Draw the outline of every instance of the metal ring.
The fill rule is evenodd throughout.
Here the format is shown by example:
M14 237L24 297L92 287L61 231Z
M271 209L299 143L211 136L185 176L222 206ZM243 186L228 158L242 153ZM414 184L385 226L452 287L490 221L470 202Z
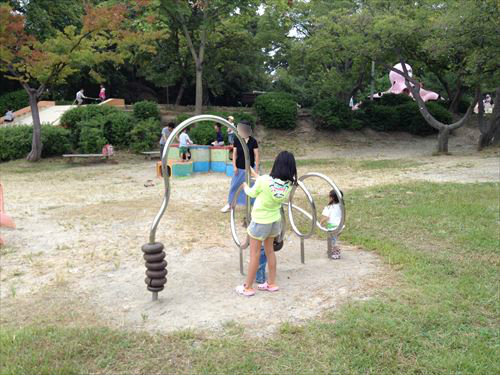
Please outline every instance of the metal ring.
M300 237L305 239L310 237L313 233L315 228L315 224L317 221L317 217L315 204L313 199L310 193L304 185L300 178L297 182L297 185L294 185L290 193L289 198L288 210L289 216L290 224L294 232ZM305 234L301 233L297 227L293 218L293 214L292 209L298 207L293 205L293 197L298 186L300 187L306 195L312 209L311 226L310 230ZM304 212L301 208L299 211Z
M236 202L238 198L238 197L243 189L243 185L242 183L236 191L232 201L230 204L230 221L232 236L235 243L238 247L239 247L243 246L239 240L236 230L236 223L235 212ZM247 225L251 224L250 223L248 217L247 220ZM250 206L251 208L251 204L250 202Z
M318 222L316 220L316 224L321 231L327 232L331 236L336 236L340 234L344 228L345 218L345 207L342 193L335 183L327 176L323 174L315 172L307 173L299 178L299 181L303 181L309 178L314 177L320 178L324 180L332 187L336 194L339 199L339 203L341 211L341 220L338 226L334 229L330 230L324 227Z
M162 164L162 168L165 172L168 161L168 151L175 138L187 127L195 123L203 121L210 121L215 122L232 129L235 135L242 145L244 153L245 161L246 181L248 185L250 182L250 162L248 146L242 137L239 135L235 126L226 120L220 117L212 115L198 115L185 120L172 131L167 140L161 158ZM170 177L167 173L163 173L164 183L164 197L160 208L151 225L149 237L149 243L155 243L156 231L160 221L168 205L170 197ZM247 196L246 207L246 215L248 221L250 218L250 198Z

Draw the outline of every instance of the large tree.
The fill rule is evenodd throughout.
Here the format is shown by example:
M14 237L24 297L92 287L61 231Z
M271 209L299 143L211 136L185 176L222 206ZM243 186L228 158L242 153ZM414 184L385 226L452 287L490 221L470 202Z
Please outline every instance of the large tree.
M217 26L221 21L230 17L237 17L242 13L252 8L255 13L259 2L255 0L234 0L230 1L222 0L161 0L162 10L170 19L171 28L181 30L186 41L187 46L191 54L195 67L196 94L195 105L195 114L201 114L203 102L203 72L207 50L209 43L209 39L213 38L213 34Z
M106 61L113 61L120 63L131 56L146 51L151 53L148 43L143 43L142 34L129 28L131 22L126 18L127 12L141 7L143 2L130 1L126 3L122 2L112 5L86 6L80 29L73 25L64 27L62 31L54 29L41 40L28 31L26 17L5 4L0 5L0 69L8 78L18 81L28 94L33 121L33 132L32 149L27 158L31 161L40 160L42 151L40 118L37 102L47 88L64 82L67 77L86 66L94 66ZM99 77L98 72L92 72L95 77Z

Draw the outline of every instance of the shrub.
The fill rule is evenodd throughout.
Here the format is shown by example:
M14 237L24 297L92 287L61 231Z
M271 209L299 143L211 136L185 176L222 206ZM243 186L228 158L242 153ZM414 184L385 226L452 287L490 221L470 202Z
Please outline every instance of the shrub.
M395 106L405 104L412 102L413 102L413 99L407 95L403 94L399 94L387 93L388 94L384 94L381 98L377 99L375 99L375 103L386 106Z
M234 118L235 125L236 123L237 125L240 121L245 120L249 122L251 124L252 128L254 128L256 123L256 117L251 114L244 112L236 112L231 114Z
M105 137L109 143L115 146L120 146L125 147L130 144L130 132L133 128L134 122L134 118L128 113L122 111L115 114L109 115L104 118L103 128L103 132Z
M31 150L32 126L9 126L7 127L0 127L0 161L5 161L17 159L25 157Z
M398 130L400 122L397 107L380 105L375 103L371 103L364 106L363 113L364 111L364 117L363 121L364 125L378 131L393 131Z
M134 117L138 120L145 120L151 118L158 120L160 119L160 114L157 103L152 101L141 101L134 104L133 111Z
M256 98L254 106L255 106L258 116L263 125L270 128L290 129L296 127L297 111L297 106L296 102L291 95L279 92L272 92L270 93L262 94Z
M216 132L214 128L215 124L214 122L200 122L195 125L189 132L191 140L196 144L205 145L209 145L216 140ZM224 126L222 126L222 131L224 138L225 143L227 144L227 128Z
M182 113L176 116L175 122L176 126L180 124L184 121L191 117L193 117L192 116L185 113Z
M0 96L0 116L3 116L8 109L15 111L28 106L29 104L29 100L27 92L24 90L19 90L7 93Z
M23 158L30 152L32 140L32 126L11 126L0 128L0 161L5 161ZM68 130L50 125L43 125L41 130L43 147L42 152L42 157L61 155L70 150L70 134Z
M353 127L352 116L352 110L345 104L333 98L330 98L319 101L312 109L312 114L315 124L321 128L334 130L339 129L349 129Z
M100 115L102 116L115 115L122 112L121 110L115 107L111 106L101 105L103 106L95 105L88 105L84 107L76 107L67 111L61 116L60 123L63 127L71 128L79 122L83 120L88 120Z
M79 146L82 153L101 153L103 147L107 142L106 138L104 137L102 128L99 126L93 126L87 123L82 128L80 136Z
M133 151L138 152L149 151L157 147L158 143L161 133L161 126L159 120L151 118L149 118L140 122L134 127L130 133L130 146Z
M424 136L436 133L438 131L430 126L426 121L420 112L417 103L413 101L404 105L398 106L396 108L399 113L400 129L408 132L412 134ZM441 104L437 102L427 102L426 105L430 112L437 120L446 124L451 123L452 119L451 113L444 108L443 108Z
M48 125L43 125L42 128L42 142L43 146L42 151L42 157L59 156L70 151L71 149L70 135L70 131L66 129L59 127Z

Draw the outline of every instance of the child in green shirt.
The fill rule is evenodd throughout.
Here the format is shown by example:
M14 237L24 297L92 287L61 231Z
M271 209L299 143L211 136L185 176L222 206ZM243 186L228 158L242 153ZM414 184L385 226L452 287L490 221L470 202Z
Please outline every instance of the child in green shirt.
M280 289L276 284L276 257L274 253L273 241L281 232L281 214L280 209L283 202L287 199L293 185L297 183L297 172L295 159L292 153L283 150L276 158L271 173L263 176L253 175L258 178L252 188L244 183L244 191L250 198L256 198L252 211L252 220L247 229L250 240L250 263L245 284L236 287L237 293L246 296L253 296L256 292L252 287L259 264L260 249L263 242L268 263L269 275L268 281L258 285L258 289L273 292Z

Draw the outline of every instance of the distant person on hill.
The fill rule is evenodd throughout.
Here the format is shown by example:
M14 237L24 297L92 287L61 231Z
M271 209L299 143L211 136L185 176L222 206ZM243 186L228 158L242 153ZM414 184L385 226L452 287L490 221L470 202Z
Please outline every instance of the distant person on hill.
M76 101L78 106L82 105L84 99L88 99L89 98L84 95L84 89L82 89L76 93L76 97L75 101Z
M5 122L13 122L15 117L15 116L12 110L10 109L9 108L5 114L4 119Z
M160 146L160 157L162 157L164 148L168 138L175 127L175 125L171 122L169 122L162 130L160 141L159 140Z
M104 85L101 84L100 87L99 98L101 102L104 102L106 99L106 90L104 86Z
M224 146L224 140L222 132L221 125L220 124L216 124L214 127L214 128L216 132L216 139L213 143L212 141L212 146Z

